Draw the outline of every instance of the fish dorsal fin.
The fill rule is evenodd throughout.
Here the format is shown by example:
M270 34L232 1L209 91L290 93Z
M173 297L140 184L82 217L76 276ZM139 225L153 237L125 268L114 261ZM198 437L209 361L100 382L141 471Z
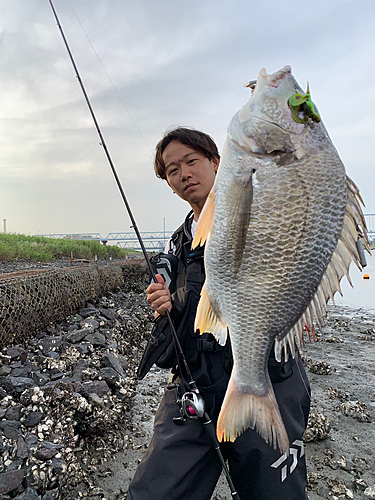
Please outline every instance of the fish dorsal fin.
M312 329L312 316L314 316L319 326L324 325L324 317L327 310L326 304L329 298L333 301L334 294L338 292L342 295L340 286L340 282L345 274L350 284L349 267L352 261L356 264L358 268L362 271L362 266L358 254L356 244L359 238L366 250L371 254L364 215L360 206L363 202L357 187L351 179L347 176L347 205L340 237L335 250L323 276L320 284L317 290L300 319L296 323L283 337L276 337L275 346L275 354L276 360L282 361L282 353L287 361L289 350L294 358L295 352L295 344L300 345L303 340L303 331L305 328ZM361 231L357 230L360 225Z
M204 286L201 292L201 297L199 302L195 320L195 330L199 329L201 334L204 333L212 333L220 345L224 346L226 342L227 338L227 324L225 324L221 321L219 319L212 309L210 301L205 286Z
M212 188L203 207L202 211L199 217L197 224L195 236L192 243L192 249L196 248L199 245L203 245L206 241L210 231L212 224L215 208L215 203L214 188Z

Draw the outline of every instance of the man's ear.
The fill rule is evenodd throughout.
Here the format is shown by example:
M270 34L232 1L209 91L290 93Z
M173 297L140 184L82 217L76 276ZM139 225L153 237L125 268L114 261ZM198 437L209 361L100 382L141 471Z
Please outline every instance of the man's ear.
M216 157L213 159L214 165L215 173L217 173L219 167L220 161L220 157Z

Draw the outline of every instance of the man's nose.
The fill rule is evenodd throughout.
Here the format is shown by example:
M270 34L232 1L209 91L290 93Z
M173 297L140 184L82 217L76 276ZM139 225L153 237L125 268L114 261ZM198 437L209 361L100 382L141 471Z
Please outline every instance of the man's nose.
M191 175L190 169L187 165L183 164L182 163L180 172L181 174L181 179L184 179L182 180L189 178Z

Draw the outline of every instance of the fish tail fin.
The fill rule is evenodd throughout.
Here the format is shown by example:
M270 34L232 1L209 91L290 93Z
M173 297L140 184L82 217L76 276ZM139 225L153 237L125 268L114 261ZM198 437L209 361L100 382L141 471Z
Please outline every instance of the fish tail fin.
M205 332L213 334L221 346L225 345L227 338L227 325L222 322L217 316L212 309L209 297L206 290L206 285L202 289L201 293L200 302L199 300L195 321L195 330L199 329L201 334Z
M233 441L248 428L255 429L265 441L275 449L279 448L281 453L288 453L289 449L289 441L285 427L280 414L272 386L270 383L266 393L260 396L252 394L245 393L237 389L232 375L228 385L227 391L219 416L217 427L217 436L220 441Z
M196 248L199 245L203 245L206 241L211 228L214 214L215 210L215 203L214 189L212 188L207 198L200 215L197 224L195 236L192 243L192 249Z

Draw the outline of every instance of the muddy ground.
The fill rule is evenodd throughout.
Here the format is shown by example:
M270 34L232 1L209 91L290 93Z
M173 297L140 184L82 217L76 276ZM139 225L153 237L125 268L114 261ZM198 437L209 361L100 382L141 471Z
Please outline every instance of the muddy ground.
M362 309L355 309L343 306L332 306L326 326L316 332L317 342L306 345L305 358L306 368L312 388L312 426L306 438L319 439L305 443L309 480L309 500L344 498L362 499L375 497L375 335L375 312ZM129 437L132 444L125 453L120 453L106 465L107 471L111 470L111 475L95 477L108 499L124 499L130 481L149 443L152 433L153 417L168 377L168 372L154 367L145 380L139 383L131 411L132 415L133 431ZM219 500L231 498L229 489L222 476L212 498Z

